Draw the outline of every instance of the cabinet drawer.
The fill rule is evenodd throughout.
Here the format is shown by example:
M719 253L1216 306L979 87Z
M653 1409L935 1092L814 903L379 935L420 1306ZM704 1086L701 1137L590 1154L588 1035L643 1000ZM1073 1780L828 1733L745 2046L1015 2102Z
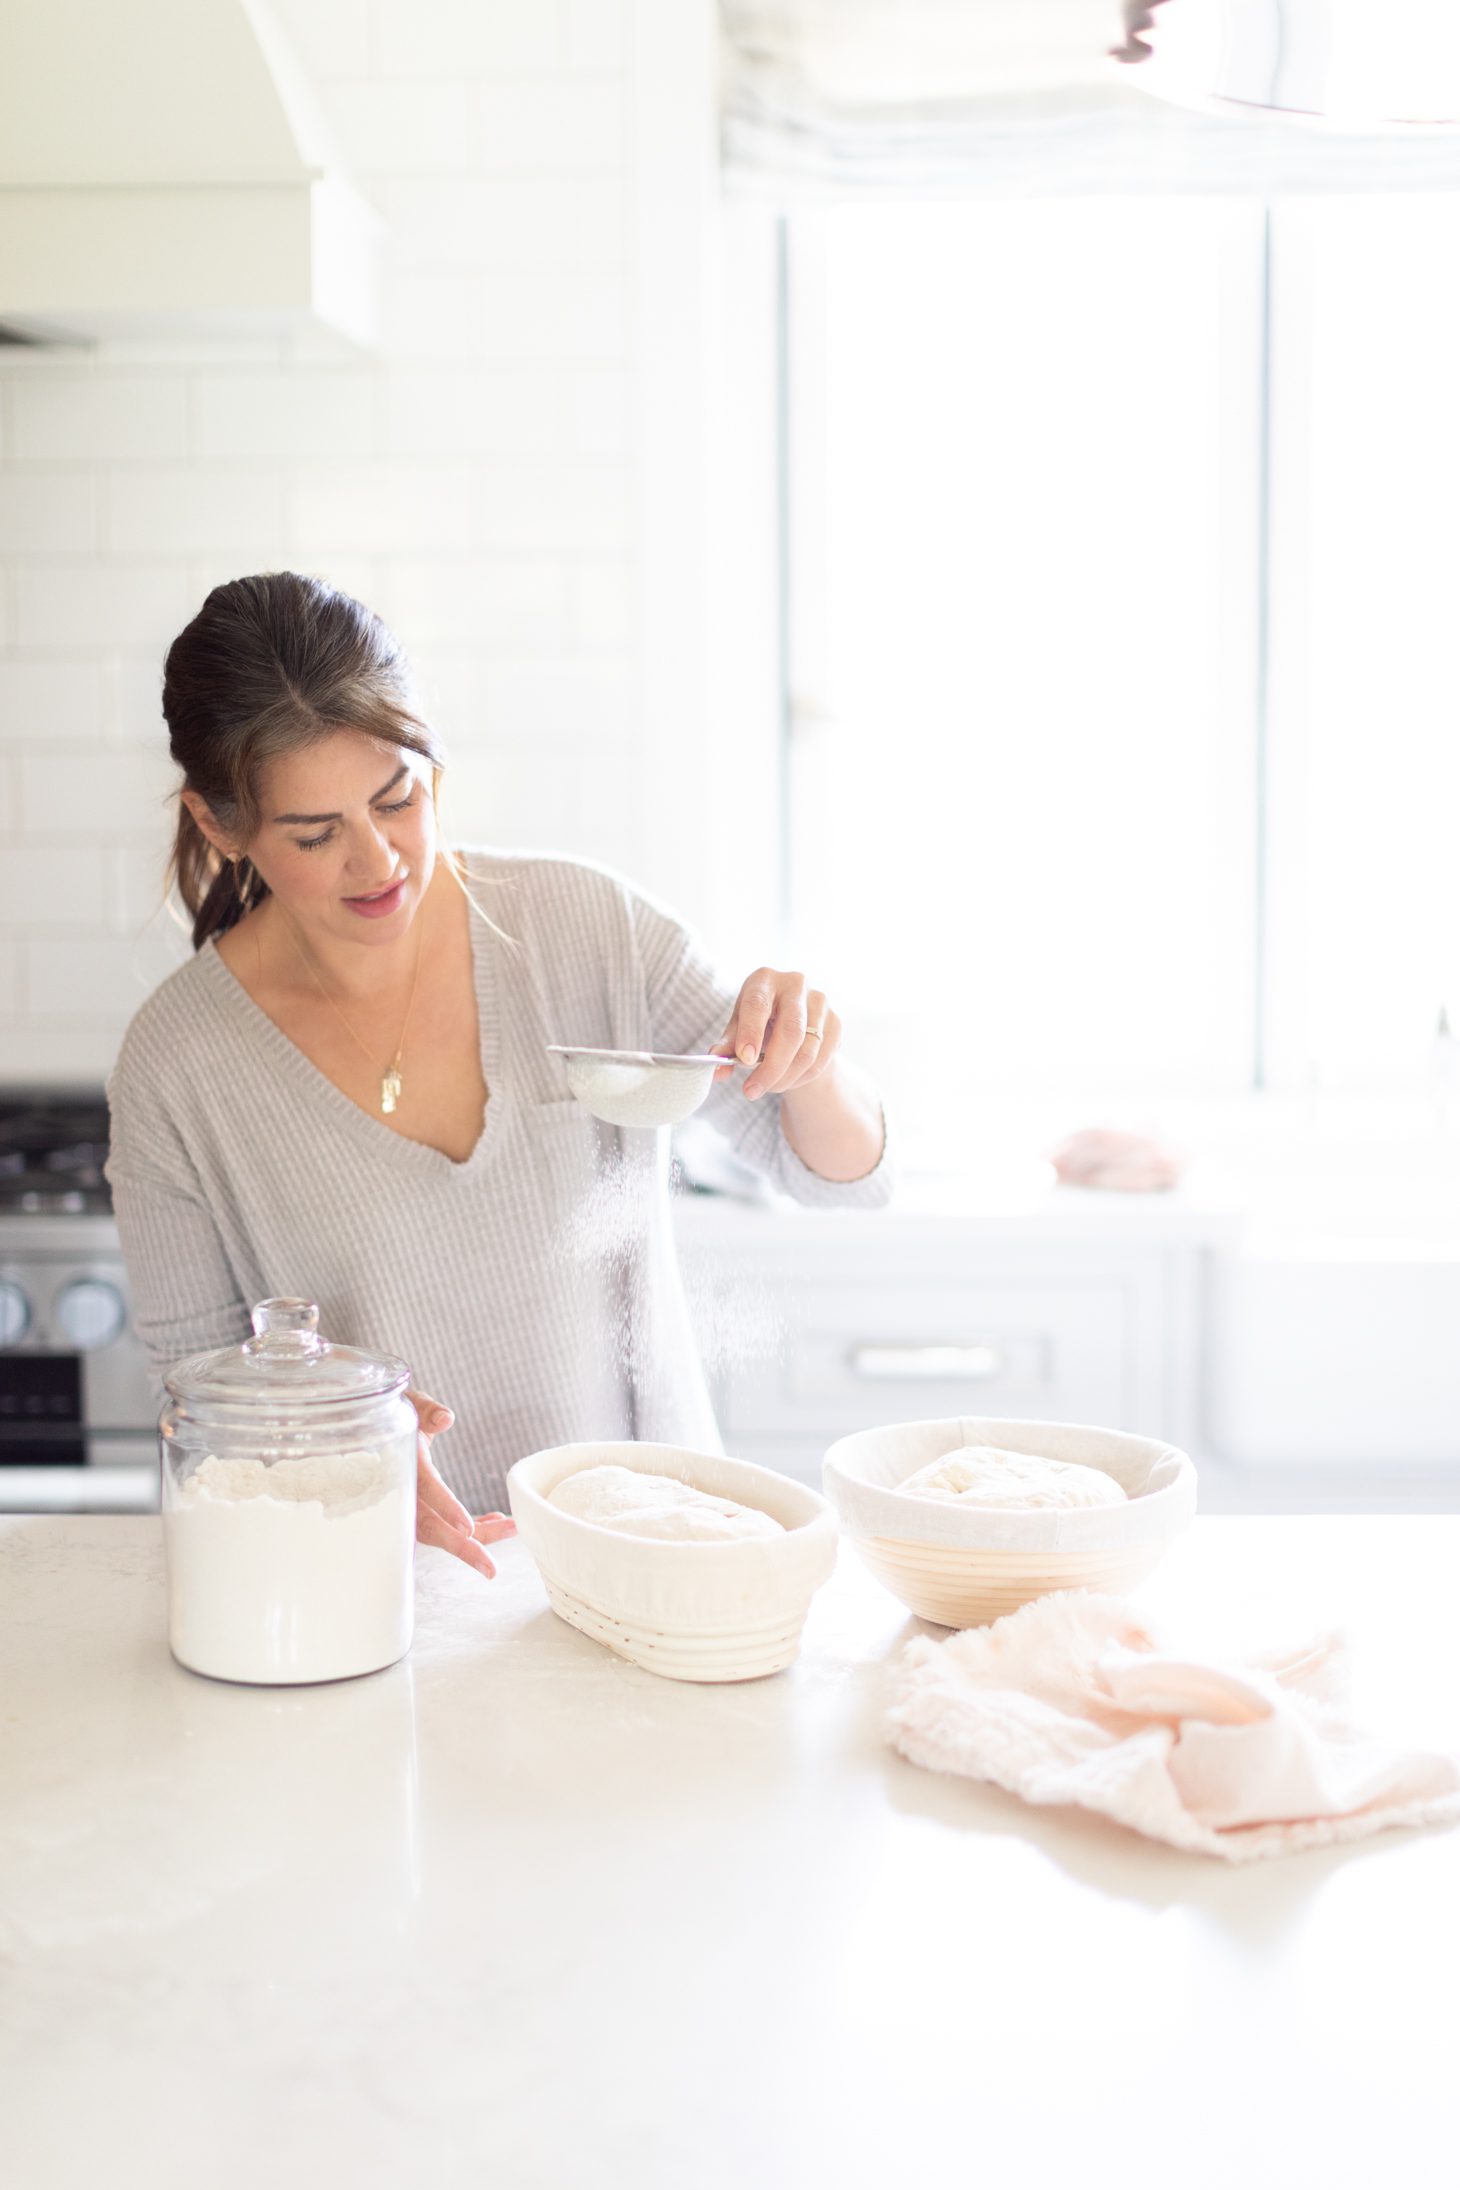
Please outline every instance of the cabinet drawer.
M785 1329L780 1359L723 1371L717 1394L724 1434L824 1440L891 1421L965 1414L1095 1421L1118 1426L1125 1413L1130 1333L1125 1291L1117 1282L975 1284L915 1282L894 1278L878 1284L819 1279L780 1300Z

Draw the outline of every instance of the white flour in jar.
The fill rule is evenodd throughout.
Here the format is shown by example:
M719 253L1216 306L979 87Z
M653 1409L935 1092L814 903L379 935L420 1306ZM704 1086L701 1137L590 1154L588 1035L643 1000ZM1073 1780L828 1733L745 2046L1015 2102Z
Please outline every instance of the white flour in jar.
M195 1671L230 1680L275 1684L325 1681L371 1671L397 1661L409 1646L412 1632L414 1512L396 1459L376 1451L360 1450L274 1462L208 1455L183 1483L164 1519L169 1591L169 1641L178 1660Z

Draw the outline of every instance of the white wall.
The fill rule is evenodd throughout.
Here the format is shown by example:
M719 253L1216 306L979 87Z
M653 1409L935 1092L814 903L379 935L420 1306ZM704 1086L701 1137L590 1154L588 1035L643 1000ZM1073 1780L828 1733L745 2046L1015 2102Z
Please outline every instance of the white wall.
M450 826L460 839L564 848L620 866L716 933L723 863L705 857L704 406L715 282L712 0L276 0L279 17L317 83L349 168L385 218L385 333L378 356L287 347L107 347L97 352L0 352L0 1080L104 1074L129 1013L182 946L158 906L174 776L157 705L162 652L213 583L249 569L290 566L324 574L381 610L411 650L451 753Z

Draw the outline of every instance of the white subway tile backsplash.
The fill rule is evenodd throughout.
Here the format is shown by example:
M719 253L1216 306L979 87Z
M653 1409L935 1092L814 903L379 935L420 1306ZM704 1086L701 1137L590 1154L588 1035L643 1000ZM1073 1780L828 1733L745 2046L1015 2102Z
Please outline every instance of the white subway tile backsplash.
M403 268L428 270L599 273L624 263L626 242L624 193L617 181L593 177L462 177L447 179L395 178L380 183L378 198L388 222L392 262Z
M465 82L412 82L378 80L323 85L322 100L347 165L357 178L398 173L426 175L453 172L468 164L472 148L472 91Z
M589 71L607 71L621 67L625 57L625 23L624 0L562 0L562 59L569 69Z
M63 648L86 652L109 646L165 645L191 611L186 571L180 564L129 561L122 563L33 564L15 572L15 636L20 648Z
M188 388L184 376L108 374L99 370L84 375L60 369L53 378L15 377L9 387L12 453L18 461L143 462L185 457L188 443Z
M290 537L296 554L317 555L336 548L399 555L473 546L477 538L480 485L475 474L448 462L432 464L378 463L297 472L289 491L291 508Z
M105 925L110 910L106 852L99 847L74 848L24 844L8 846L0 853L0 923L14 927L74 928L95 929Z
M569 277L522 270L452 272L398 268L388 271L384 282L383 345L386 356L434 363L479 361L498 365L536 364L565 365L620 361L627 355L629 288L623 273L575 273Z
M36 1019L94 1019L119 1032L154 983L146 977L131 939L100 932L74 937L40 933L30 933L24 952L26 976L23 1008Z
M109 923L116 932L134 937L157 928L169 936L182 933L170 914L164 888L170 830L149 844L131 844L113 847L108 862Z
M630 394L627 374L620 370L579 371L574 377L572 399L572 443L587 455L620 457L628 452L630 437Z
M196 453L202 459L251 459L326 460L369 455L376 446L375 376L363 371L335 372L312 370L198 374L194 390Z
M585 375L530 367L438 370L395 368L384 377L386 449L393 456L498 456L583 448L589 453L604 453L583 436ZM617 374L604 376L621 388Z
M108 727L109 707L103 667L99 662L65 659L43 660L0 657L0 741L38 747L78 740L95 743Z
M563 566L549 562L536 563L504 558L420 558L395 566L390 589L392 625L420 667L422 649L438 642L481 649L501 647L551 647L563 644L568 634L569 576Z
M396 629L407 641L421 699L428 716L454 755L463 739L472 743L478 734L484 707L483 690L484 666L481 652L451 641L420 640L414 626L397 623Z
M557 0L516 0L504 6L501 0L378 0L381 72L389 78L440 77L454 79L490 74L550 71L559 62L559 25Z
M574 644L591 648L628 646L631 628L630 572L624 559L608 562L579 564L572 573L570 631Z
M98 545L98 500L95 479L84 473L68 471L0 471L0 554L93 553Z
M27 839L63 840L68 837L93 837L109 844L128 837L135 840L152 839L167 826L168 799L175 788L176 774L166 753L140 746L75 749L62 754L22 753L17 762L20 785L20 814Z
M257 467L217 470L202 467L186 470L142 470L115 473L106 481L107 547L116 554L173 555L220 549L255 550L265 563L278 557L283 540L283 491L280 473Z
M627 737L633 720L631 680L626 666L609 660L581 663L543 660L490 663L485 671L486 733L489 739L542 739L580 745L587 749Z
M164 649L160 647L154 652L113 654L105 665L107 693L107 727L110 734L123 741L166 745L167 732L161 709L161 697Z
M629 523L627 475L622 465L585 459L575 462L495 462L482 466L478 534L482 546L547 553L568 551L611 552L623 548Z
M632 870L641 833L633 617L637 521L631 499L636 287L626 8L620 0L274 0L283 29L314 83L346 161L384 216L382 347L365 355L310 337L108 343L92 354L0 353L0 1006L8 1021L0 1077L102 1077L131 1011L190 947L161 900L177 783L160 706L163 653L213 584L254 568L299 567L341 586L387 617L416 661L425 702L448 742L447 824L455 834L605 857Z
M356 77L369 73L378 63L374 0L274 0L274 11L289 42L310 75L321 80Z
M544 768L541 752L534 743L515 743L504 736L453 753L442 796L443 829L450 842L508 848L523 847L601 860L633 876L637 871L639 823L625 802L623 771L615 756L573 748L554 748L552 768Z
M475 87L468 140L469 156L485 170L523 173L617 173L624 156L624 89L616 78L596 80L487 84Z

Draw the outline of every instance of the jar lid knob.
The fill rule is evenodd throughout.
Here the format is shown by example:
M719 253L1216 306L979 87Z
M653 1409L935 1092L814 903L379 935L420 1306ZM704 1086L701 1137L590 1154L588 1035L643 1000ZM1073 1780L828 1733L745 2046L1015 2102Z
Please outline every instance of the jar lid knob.
M264 1355L275 1360L317 1354L323 1350L323 1343L318 1334L318 1306L314 1303L299 1299L275 1298L257 1303L251 1311L251 1319L256 1336L244 1343L244 1353L251 1355Z

